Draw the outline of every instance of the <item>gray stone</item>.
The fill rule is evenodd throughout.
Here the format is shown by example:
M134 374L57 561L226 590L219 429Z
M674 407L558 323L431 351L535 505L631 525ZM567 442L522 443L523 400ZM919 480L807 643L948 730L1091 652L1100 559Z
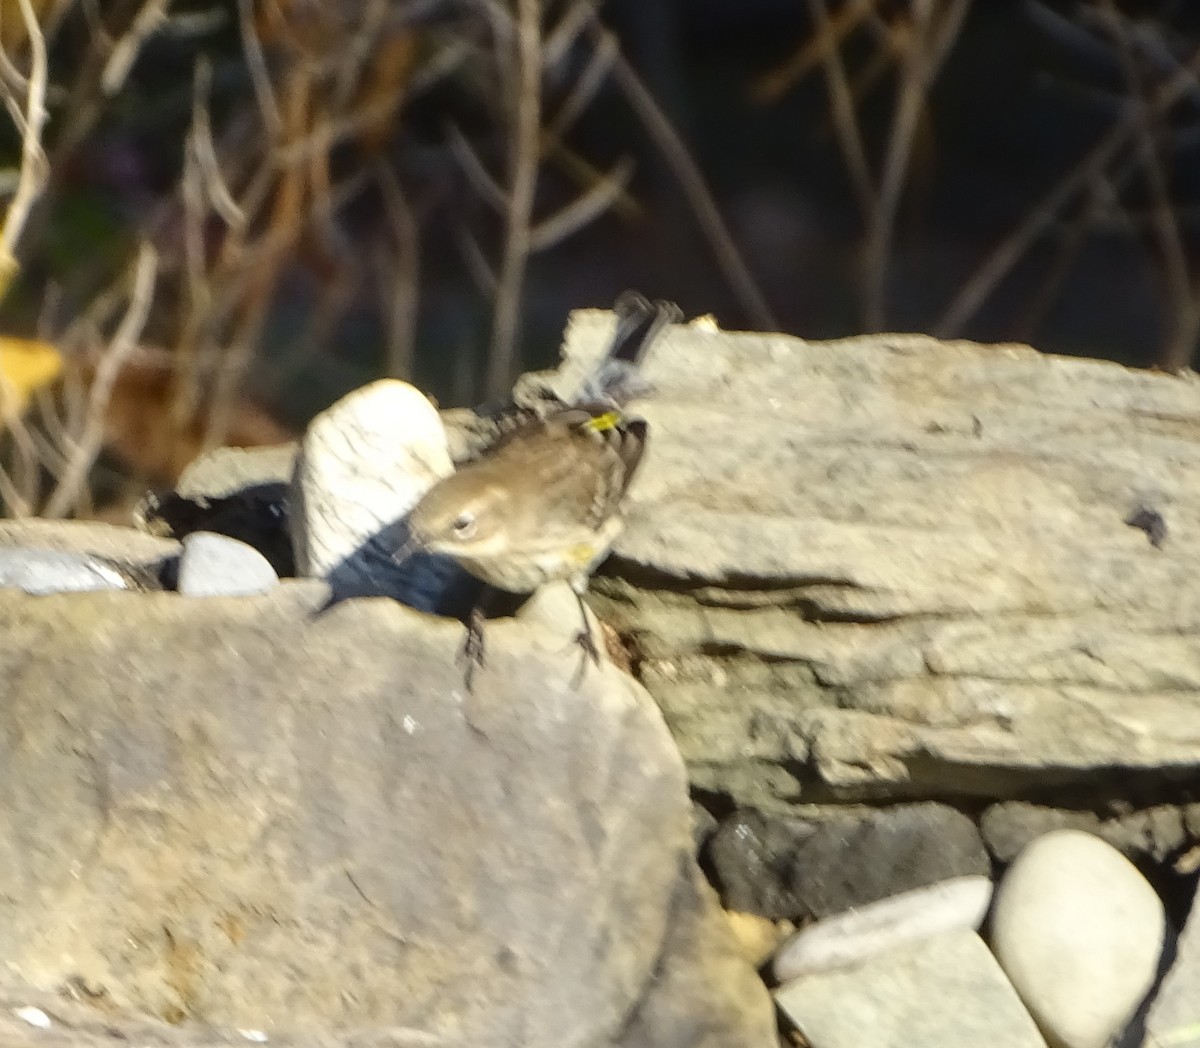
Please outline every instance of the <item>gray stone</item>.
M986 946L974 932L960 930L916 943L869 960L854 969L809 975L778 988L776 1002L813 1048L960 1048L977 1045L992 1048L1045 1048L1045 1042Z
M283 445L249 448L222 447L211 450L195 460L186 468L173 489L178 496L194 501L222 499L254 488L288 484L294 471L299 444L293 442Z
M252 595L266 592L279 584L277 575L268 560L253 547L226 536L207 532L193 532L183 540L184 551L180 562L177 588L182 595L193 597Z
M1025 346L948 343L917 335L879 335L820 344L782 335L736 334L676 325L651 349L644 370L656 393L632 406L651 424L652 441L628 502L627 524L605 574L593 581L598 614L640 644L638 675L664 710L698 787L758 808L809 801L969 795L1004 800L1070 785L1103 797L1136 776L1157 782L1200 772L1200 589L1193 584L1200 534L1183 523L1200 518L1200 378L1126 369L1111 363L1041 355ZM569 391L602 350L612 315L585 311L572 317L559 381ZM1134 505L1146 505L1163 515L1169 532L1160 549L1125 521Z
M992 894L992 884L987 877L967 875L899 894L817 922L802 929L778 950L771 966L777 981L785 982L814 972L852 966L866 959L914 941L933 937L958 929L977 931L986 915Z
M181 547L179 543L169 539L144 534L132 528L103 523L37 519L0 520L0 548L38 549L90 555L116 566L128 574L147 579L156 578L166 564L179 556Z
M616 1048L667 1048L674 1045L707 1048L779 1048L773 1009L757 1007L766 992L757 975L738 953L725 919L711 920L715 897L697 868L689 862L679 885L669 923L663 964L655 978L652 992L647 995L618 1039Z
M997 959L1050 1042L1060 1048L1102 1048L1125 1027L1154 983L1165 934L1163 904L1138 870L1112 847L1091 834L1075 830L1058 830L1033 841L1007 870L997 890L991 921L991 940Z
M1155 806L1105 818L1091 811L1060 809L1018 801L993 804L981 816L980 829L990 853L1002 864L1009 864L1023 848L1039 836L1057 829L1078 829L1097 835L1130 859L1165 864L1195 839L1200 822L1200 803Z
M12 587L34 595L76 591L121 590L129 588L130 583L117 568L91 555L50 550L7 548L0 547L0 588Z
M0 595L0 796L0 999L34 1005L22 992L76 993L112 1030L137 1013L162 1020L264 1030L273 1040L348 1042L559 1045L636 1046L679 1022L661 1046L768 1045L773 1019L765 989L722 943L722 914L692 880L690 814L682 765L653 703L629 677L605 665L571 686L576 652L549 644L535 627L511 621L491 625L488 662L467 695L455 657L462 629L387 601L349 601L317 616L285 585L264 596L185 601L173 594ZM386 1039L396 1027L414 1028L435 1040Z
M824 917L923 886L965 875L991 875L991 864L973 822L946 804L908 804L850 815L826 808L818 818L793 818L757 812L739 812L724 820L708 844L707 854L726 908L778 918Z
M1149 1010L1146 1020L1143 1048L1200 1048L1200 885L1198 885L1188 919L1178 940L1176 955Z

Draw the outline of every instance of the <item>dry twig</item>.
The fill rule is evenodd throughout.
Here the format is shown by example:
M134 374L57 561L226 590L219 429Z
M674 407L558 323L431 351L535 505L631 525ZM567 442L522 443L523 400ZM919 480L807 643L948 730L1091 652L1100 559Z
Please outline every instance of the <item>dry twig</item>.
M44 516L51 518L64 516L74 511L85 491L88 473L102 447L105 430L105 415L115 384L123 366L136 348L149 315L158 268L158 253L148 244L143 244L139 251L134 270L132 287L124 316L101 356L89 389L85 416L79 434L70 440L66 467L42 512Z
M0 234L0 299L6 293L19 267L16 257L17 246L31 211L47 184L48 172L42 136L47 116L45 105L48 76L48 65L45 41L30 0L18 0L26 31L30 50L30 70L23 109L17 110L14 103L9 104L22 136L21 165L16 190L7 210Z

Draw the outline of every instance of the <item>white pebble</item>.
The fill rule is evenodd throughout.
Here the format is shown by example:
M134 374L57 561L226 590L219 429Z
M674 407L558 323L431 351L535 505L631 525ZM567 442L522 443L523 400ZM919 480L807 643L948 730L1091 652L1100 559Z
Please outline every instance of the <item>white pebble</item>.
M50 1017L42 1010L33 1006L24 1006L13 1009L13 1014L30 1025L43 1029L49 1028L52 1024Z
M227 536L208 532L194 532L183 539L183 552L180 562L177 588L180 593L192 597L225 596L240 596L264 593L278 585L279 581L274 569L260 551L245 543Z
M1034 839L1018 856L999 885L992 921L992 945L997 958L1049 1041L1063 1048L1101 1048L1126 1025L1153 984L1164 939L1165 919L1161 900L1132 863L1100 838L1079 830L1059 830Z
M324 578L384 527L404 516L433 483L452 472L444 427L435 407L414 386L394 380L382 380L353 391L312 420L302 442L292 486L293 510L290 517L299 575Z
M782 983L809 973L845 967L910 942L958 929L977 930L986 914L993 887L986 876L972 875L953 878L896 895L820 921L798 932L777 953L773 963L775 978Z

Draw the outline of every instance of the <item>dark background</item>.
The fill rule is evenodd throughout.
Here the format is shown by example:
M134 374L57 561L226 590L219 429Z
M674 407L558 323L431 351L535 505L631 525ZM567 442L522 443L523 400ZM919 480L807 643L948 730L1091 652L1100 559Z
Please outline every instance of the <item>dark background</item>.
M1200 137L1200 84L1187 83L1168 106L1154 101L1200 50L1200 5L1186 3L747 0L610 0L602 5L541 4L541 121L546 127L596 55L598 36L607 30L691 159L690 192L663 128L650 128L616 71L598 78L578 118L538 162L534 224L594 188L615 165L630 163L628 185L593 218L529 257L509 286L517 327L506 341L492 277L504 256L515 134L517 0L343 4L275 0L171 7L161 28L140 41L127 79L106 95L97 75L145 6L130 2L66 9L48 33L51 68L48 186L18 244L22 275L3 303L7 331L55 340L88 377L120 315L99 320L84 338L79 323L106 289L121 289L138 239L154 244L160 263L143 355L117 389L120 422L187 446L139 469L168 475L203 441L259 442L253 426L200 427L214 397L232 397L255 418L291 431L346 391L387 373L410 378L445 404L473 404L501 394L518 371L551 363L570 309L607 305L626 287L677 301L688 315L713 313L726 329L770 327L814 340L896 329L988 341L1025 340L1041 349L1175 370L1191 362L1199 320L1200 287L1194 278ZM244 205L257 176L261 184L238 235L208 199L188 202L185 158L197 111L196 62L202 60L213 152L231 196ZM870 185L856 190L831 105L827 60L843 64ZM871 216L889 154L898 159L897 202L884 249L873 251ZM285 130L272 132L255 94L247 37L256 40ZM696 184L709 193L739 258L721 264L695 200ZM374 102L383 116L315 146L321 128L347 122ZM270 166L282 147L307 142L312 163ZM983 287L976 309L954 314L951 303L973 279ZM983 279L979 267L1007 246L1013 264ZM202 232L201 262L188 258L188 223ZM581 29L555 51L555 32L574 16ZM236 240L240 260L222 277L220 258ZM180 359L190 368L191 400L182 394ZM7 152L15 165L21 138L12 131ZM16 3L0 10L10 33ZM192 445L179 435L191 411ZM1117 133L1108 155L1094 150Z

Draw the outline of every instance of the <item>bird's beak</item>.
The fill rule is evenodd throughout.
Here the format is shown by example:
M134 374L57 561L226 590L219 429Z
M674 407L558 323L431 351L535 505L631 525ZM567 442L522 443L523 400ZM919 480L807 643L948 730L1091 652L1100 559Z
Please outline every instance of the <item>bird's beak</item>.
M411 556L420 550L423 544L415 532L406 523L405 527L407 532L405 540L391 556L393 561L398 564L402 564Z

